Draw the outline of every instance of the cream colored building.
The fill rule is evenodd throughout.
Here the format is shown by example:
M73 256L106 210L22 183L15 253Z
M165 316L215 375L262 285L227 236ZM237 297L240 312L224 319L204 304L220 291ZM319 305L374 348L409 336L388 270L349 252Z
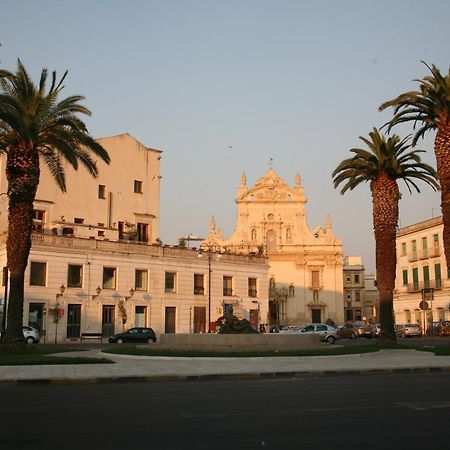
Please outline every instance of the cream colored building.
M442 237L443 226L442 217L437 217L402 228L398 231L396 240L397 258L396 286L394 294L394 310L396 323L419 323L426 329L432 321L450 320L450 284L446 268L446 261L443 248ZM428 309L421 309L421 301L427 302Z
M344 312L345 320L350 322L357 321L367 320L365 307L364 274L364 266L362 263L361 257L351 257L349 256L344 258L343 276L344 280Z
M61 193L47 170L43 167L35 204L35 218L31 252L25 278L24 324L32 324L42 329L46 342L78 340L83 332L102 333L105 337L133 326L151 326L157 334L207 332L209 321L213 322L222 315L224 305L232 304L237 314L250 320L256 329L267 315L268 283L268 265L265 257L249 255L218 254L162 245L159 241L159 196L161 151L145 147L129 134L98 139L110 154L111 164L107 165L99 161L99 177L95 180L82 167L76 172L67 169L67 193ZM0 264L6 266L7 197L1 195L0 218ZM0 158L1 170L0 185L3 193L7 191L4 174L5 158Z
M237 224L234 233L227 239L222 236L222 231L217 229L213 219L210 225L210 232L205 242L210 244L216 244L227 251L245 254L266 254L270 265L269 310L267 321L271 324L301 324L307 322L324 322L329 319L339 324L344 323L343 282L343 250L341 241L336 238L332 231L330 218L327 218L325 226L318 226L312 229L308 227L305 207L307 202L299 174L295 178L292 188L270 168L264 176L255 182L255 186L247 187L246 175L242 175L236 198L237 208Z
M377 286L376 276L373 274L365 274L365 284L364 288L365 306L365 314L368 320L374 323L379 322L379 294Z

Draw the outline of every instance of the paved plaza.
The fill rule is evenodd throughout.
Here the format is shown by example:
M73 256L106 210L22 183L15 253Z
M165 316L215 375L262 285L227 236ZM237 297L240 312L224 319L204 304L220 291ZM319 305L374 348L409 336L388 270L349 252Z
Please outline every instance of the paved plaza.
M123 355L102 353L101 349L57 354L61 356L106 358L115 362L112 364L34 365L36 366L0 366L0 383L97 383L135 381L136 382L169 380L259 378L282 377L320 376L331 374L363 374L378 373L442 371L450 372L450 356L437 356L430 352L399 349L352 355L287 357L184 357L142 356Z

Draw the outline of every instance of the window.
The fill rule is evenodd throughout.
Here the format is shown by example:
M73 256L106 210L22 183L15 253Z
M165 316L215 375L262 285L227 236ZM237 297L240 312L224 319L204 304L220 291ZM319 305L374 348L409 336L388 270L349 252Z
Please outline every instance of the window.
M407 269L403 269L402 273L403 277L403 285L407 285L408 283L408 271Z
M354 277L354 282L355 284L359 284L360 282L360 278L359 274L355 274Z
M254 241L257 239L257 233L255 228L254 227L251 231L251 240Z
M434 248L437 249L438 249L439 245L439 236L438 234L434 234L433 237Z
M248 296L251 297L257 297L257 279L255 278L249 278L248 281Z
M416 240L413 240L412 243L412 255L413 259L417 259L417 244Z
M104 237L105 235L105 231L103 230L98 230L97 235L98 233L98 237Z
M428 288L429 286L429 282L430 278L429 273L429 266L423 266L423 275L424 287Z
M141 223L137 223L137 241L142 242L147 242L149 241L149 237L148 228L149 228L148 224Z
M424 238L422 238L423 257L426 258L428 258L427 240L427 239L425 236Z
M441 265L438 263L434 265L435 279L436 283L436 287L438 288L442 287L441 278Z
M105 199L106 197L106 186L104 185L98 185L98 198L101 199Z
M47 263L43 262L31 262L30 267L30 285L37 286L45 286L46 284L46 273Z
M286 230L286 240L289 241L291 240L291 230L292 229L288 228Z
M176 273L172 272L166 272L165 275L165 292L176 292Z
M77 224L83 224L84 222L84 218L74 218L74 223Z
M136 269L135 272L135 290L138 291L147 291L148 289L148 272L149 271L145 270Z
M82 265L75 265L69 264L68 269L68 274L67 285L68 287L81 288L82 286L82 281L83 269Z
M406 256L407 252L407 248L406 243L402 243L401 246L401 256Z
M356 309L355 312L355 321L361 321L362 319L361 309Z
M356 302L360 302L361 300L361 295L360 291L356 291L354 292L355 298L355 300Z
M36 232L42 232L44 227L45 219L45 211L41 210L34 210L33 213L33 231Z
M116 277L117 273L117 268L105 267L103 269L103 289L116 289L117 283Z
M233 295L232 284L232 277L228 276L224 276L223 279L223 295L226 296L231 296Z
M194 274L194 294L197 295L203 295L204 293L204 275L202 274Z
M313 271L311 272L312 280L312 287L315 288L319 288L320 284L319 285L320 273L319 271ZM349 279L348 281L350 281Z
M139 180L134 180L134 193L138 193L142 194L143 192L143 182Z
M418 289L419 282L418 273L418 269L417 267L412 269L413 274L413 278L414 288L417 289Z

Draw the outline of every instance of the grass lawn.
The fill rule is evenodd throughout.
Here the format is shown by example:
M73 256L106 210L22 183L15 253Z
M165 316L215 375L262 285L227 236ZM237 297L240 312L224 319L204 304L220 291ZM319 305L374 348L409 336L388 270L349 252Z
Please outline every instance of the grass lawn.
M11 365L47 365L84 364L113 363L113 362L104 358L99 359L99 358L55 356L51 356L50 354L72 351L80 351L80 349L71 349L63 348L59 349L42 347L37 345L14 346L0 345L0 366Z
M346 355L376 352L383 349L410 349L433 352L437 355L446 356L450 356L450 347L424 347L400 344L395 345L383 346L372 345L342 346L324 346L323 349L298 351L259 351L225 352L205 351L183 350L173 350L134 346L122 347L123 346L101 350L105 353L137 355L140 356L162 356L185 357L273 357L296 356L315 356Z

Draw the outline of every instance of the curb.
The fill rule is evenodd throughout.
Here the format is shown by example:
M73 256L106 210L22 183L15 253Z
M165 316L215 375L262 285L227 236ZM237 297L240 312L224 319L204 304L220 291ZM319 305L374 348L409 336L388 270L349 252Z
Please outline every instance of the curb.
M442 367L402 368L386 369L338 370L311 371L297 372L273 372L253 373L194 375L166 375L144 376L103 377L91 378L47 378L12 380L0 380L0 385L8 384L25 385L80 385L103 384L145 383L150 382L185 381L239 380L261 380L283 378L287 379L311 377L339 376L352 375L377 375L427 373L446 373L450 372L450 366Z

